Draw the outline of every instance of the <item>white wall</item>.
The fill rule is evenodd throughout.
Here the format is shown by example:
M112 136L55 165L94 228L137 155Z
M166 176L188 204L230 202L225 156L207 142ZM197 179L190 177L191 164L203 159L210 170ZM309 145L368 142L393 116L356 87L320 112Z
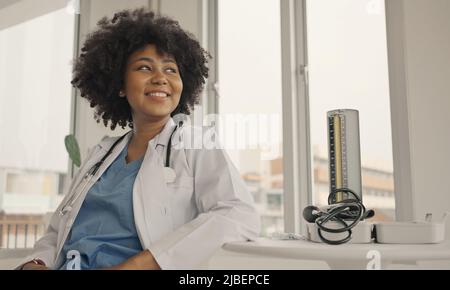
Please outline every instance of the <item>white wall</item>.
M416 219L424 216L428 211L436 216L450 210L450 130L448 125L450 122L450 0L408 0L404 2L405 14L405 37L406 45L408 102L409 114L412 177L413 193L416 201L415 208Z
M32 0L2 0L0 4L1 9L0 10L0 30L26 21L51 12L63 8L67 6L67 0L39 0L39 2ZM20 10L20 13L16 12Z
M184 29L194 34L198 38L200 39L200 33L202 30L201 4L201 0L161 0L159 10L161 14L171 17L180 22L180 26Z
M423 219L426 213L432 213L435 218L441 217L444 212L450 210L450 131L448 125L450 121L450 38L450 0L388 0L387 4L388 26L388 37L392 40L389 49L390 58L391 92L395 98L403 100L402 104L407 120L404 125L404 131L397 132L402 139L403 148L398 148L400 155L408 152L410 164L403 162L404 166L396 169L398 174L401 171L409 171L411 186L410 192L403 192L411 195L412 219Z

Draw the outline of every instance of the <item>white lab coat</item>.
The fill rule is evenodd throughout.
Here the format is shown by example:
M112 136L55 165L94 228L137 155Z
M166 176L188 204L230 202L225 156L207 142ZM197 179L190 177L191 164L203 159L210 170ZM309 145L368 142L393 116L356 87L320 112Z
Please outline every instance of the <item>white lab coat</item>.
M219 248L226 242L252 240L260 234L260 220L254 206L252 197L226 153L221 149L175 149L182 142L192 140L192 127L183 126L178 131L180 138L173 136L170 161L171 167L176 171L176 180L172 183L166 183L163 172L166 150L170 135L175 127L175 122L170 118L162 131L150 141L143 161L133 186L133 204L135 225L142 247L150 251L162 269L194 269L204 262ZM119 143L75 203L72 210L62 216L58 213L74 193L75 189L87 171L103 157L118 137L106 137L93 148L73 180L66 196L51 218L46 234L36 243L32 254L24 259L20 265L35 258L43 260L48 267L53 267L62 261L61 251L84 199L90 188L122 151L132 135L128 135Z

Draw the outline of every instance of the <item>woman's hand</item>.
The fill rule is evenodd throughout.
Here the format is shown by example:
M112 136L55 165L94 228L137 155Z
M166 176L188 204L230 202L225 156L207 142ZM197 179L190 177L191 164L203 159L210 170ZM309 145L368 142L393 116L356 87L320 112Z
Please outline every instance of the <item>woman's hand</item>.
M158 270L162 269L160 267L149 250L145 250L130 258L124 262L114 266L107 268L107 270Z
M40 265L33 263L35 262L28 262L22 266L21 270L49 270L51 269L44 265Z

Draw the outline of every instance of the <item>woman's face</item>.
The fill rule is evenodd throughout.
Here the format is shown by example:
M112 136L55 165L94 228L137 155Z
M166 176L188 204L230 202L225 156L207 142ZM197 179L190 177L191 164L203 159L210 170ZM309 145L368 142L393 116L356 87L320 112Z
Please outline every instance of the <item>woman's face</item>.
M183 85L179 70L174 58L169 55L159 55L155 45L148 45L142 50L138 50L129 56L125 74L125 86L124 91L132 110L132 115L135 123L138 118L148 121L157 121L163 118L167 118L175 109L180 101Z

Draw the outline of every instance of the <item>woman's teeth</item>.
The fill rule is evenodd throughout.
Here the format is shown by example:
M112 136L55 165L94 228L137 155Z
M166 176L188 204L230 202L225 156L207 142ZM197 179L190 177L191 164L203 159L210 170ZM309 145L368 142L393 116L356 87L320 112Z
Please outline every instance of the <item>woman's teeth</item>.
M161 93L157 92L159 93L147 93L144 95L148 96L163 97L167 97L169 96L165 93Z

